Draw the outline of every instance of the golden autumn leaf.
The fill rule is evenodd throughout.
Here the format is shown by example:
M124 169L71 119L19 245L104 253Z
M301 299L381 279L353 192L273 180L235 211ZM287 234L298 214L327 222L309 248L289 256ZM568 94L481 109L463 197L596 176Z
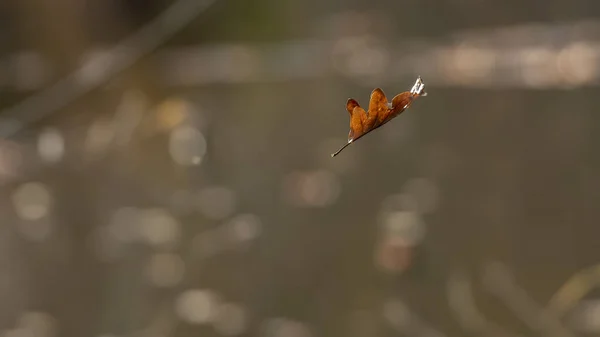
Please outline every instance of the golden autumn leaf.
M333 157L339 154L346 147L363 136L385 124L408 108L416 98L427 95L424 89L425 84L419 76L410 91L403 92L395 96L390 103L387 99L382 89L377 88L372 91L369 103L368 111L365 111L356 100L349 98L346 104L346 109L350 116L350 129L348 137L348 142L344 145L336 152L331 155Z

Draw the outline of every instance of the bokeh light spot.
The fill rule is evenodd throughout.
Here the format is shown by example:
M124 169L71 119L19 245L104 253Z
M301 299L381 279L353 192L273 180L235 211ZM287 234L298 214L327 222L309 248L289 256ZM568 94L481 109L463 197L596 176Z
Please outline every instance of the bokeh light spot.
M216 315L218 307L219 301L217 294L209 290L203 290L195 289L186 291L179 295L174 306L179 317L184 321L191 324L206 324L212 322Z
M38 152L41 158L45 161L50 163L54 163L60 161L64 155L65 149L65 142L63 137L61 133L58 129L52 128L48 128L42 132L39 136L38 141Z
M206 141L202 133L197 129L188 125L183 125L174 129L170 134L169 147L169 152L173 160L178 164L184 166L199 165L206 153L207 147Z
M580 85L588 83L594 80L598 75L598 64L597 66L598 53L595 48L588 44L579 42L570 45L563 49L559 54L557 60L558 69L561 75L568 84L573 85Z
M230 228L230 233L232 236L234 242L244 242L249 241L255 239L259 235L261 230L262 224L258 216L251 214L243 214L237 216L230 220L229 224Z
M140 227L142 238L148 243L156 246L171 245L177 242L180 236L180 231L179 222L170 214L166 210L158 208L153 209L149 209L142 211L141 216Z
M31 182L20 185L13 194L12 197L13 204L16 212L19 217L25 220L38 220L44 217L48 214L51 202L51 196L49 190L44 184L37 182Z

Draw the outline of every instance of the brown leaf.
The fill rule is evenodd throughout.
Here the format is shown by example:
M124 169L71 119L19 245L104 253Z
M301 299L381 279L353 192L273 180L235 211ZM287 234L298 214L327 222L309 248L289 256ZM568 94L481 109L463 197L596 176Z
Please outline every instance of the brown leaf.
M367 112L360 106L356 106L353 110L351 115L350 122L350 130L348 138L348 142L350 142L361 137L366 131L365 125L368 120Z
M346 108L350 115L351 117L352 115L353 109L358 106L359 106L359 103L355 100L351 98L349 98L346 104Z
M366 125L364 125L365 130L364 131L365 134L381 125L381 122L385 117L389 108L387 99L384 93L380 88L377 88L372 91L369 104L368 117Z
M391 103L389 103L382 89L377 88L372 91L370 99L368 112L363 109L356 100L349 98L346 104L346 109L350 115L350 129L348 137L348 142L337 151L331 155L333 157L339 154L346 147L361 137L385 124L408 108L416 98L427 95L424 89L424 84L419 76L413 87L410 91L400 93L393 98Z

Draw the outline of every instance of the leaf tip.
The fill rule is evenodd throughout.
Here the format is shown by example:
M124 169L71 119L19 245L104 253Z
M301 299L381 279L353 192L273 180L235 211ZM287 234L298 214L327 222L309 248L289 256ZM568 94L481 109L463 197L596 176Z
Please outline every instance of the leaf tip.
M422 80L421 76L418 76L416 81L411 90L410 91L411 94L413 94L421 96L427 96L427 92L425 92L425 85L423 81Z

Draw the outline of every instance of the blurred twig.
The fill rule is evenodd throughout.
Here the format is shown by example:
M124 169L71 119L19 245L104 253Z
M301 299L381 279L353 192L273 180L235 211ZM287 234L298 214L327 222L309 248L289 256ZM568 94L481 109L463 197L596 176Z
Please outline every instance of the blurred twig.
M178 0L156 18L106 52L92 57L79 68L50 87L1 112L4 120L0 124L0 137L7 138L13 136L23 129L26 125L41 120L56 110L65 106L81 95L104 84L112 77L132 65L149 52L156 48L214 3L216 0L197 1L193 0Z

